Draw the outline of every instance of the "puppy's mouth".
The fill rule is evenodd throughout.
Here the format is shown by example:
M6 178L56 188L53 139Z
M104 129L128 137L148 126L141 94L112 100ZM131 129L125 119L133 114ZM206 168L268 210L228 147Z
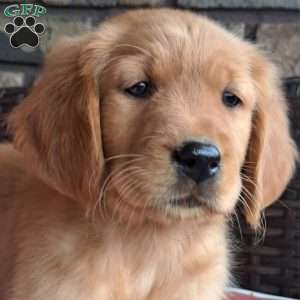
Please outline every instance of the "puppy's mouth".
M181 197L174 199L171 200L170 203L173 207L174 206L185 208L197 208L201 206L203 206L202 205L201 201L197 199L197 198L192 195L188 195L190 196Z

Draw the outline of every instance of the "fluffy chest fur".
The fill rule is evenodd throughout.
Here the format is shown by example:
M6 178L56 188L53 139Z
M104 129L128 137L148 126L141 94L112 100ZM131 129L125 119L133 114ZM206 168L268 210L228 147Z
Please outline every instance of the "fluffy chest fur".
M24 294L33 299L43 299L47 295L58 300L63 299L103 299L107 300L180 299L219 299L227 279L226 268L226 253L224 235L221 228L215 225L199 226L192 224L189 228L178 225L167 228L160 228L150 225L144 228L133 229L107 222L103 223L97 221L93 223L87 222L83 217L79 219L77 210L68 202L64 203L60 201L50 201L47 210L47 217L38 207L38 203L33 208L36 214L35 220L28 221L26 213L20 216L20 226L17 239L22 245L22 252L17 253L17 267L17 274L14 284L15 299L24 299ZM31 273L24 278L26 268L31 268ZM34 247L35 255L31 255ZM41 208L45 209L45 202Z

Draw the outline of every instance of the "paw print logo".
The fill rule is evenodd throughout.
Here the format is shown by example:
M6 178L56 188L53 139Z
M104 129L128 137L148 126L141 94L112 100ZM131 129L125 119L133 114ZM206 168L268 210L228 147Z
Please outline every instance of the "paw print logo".
M6 33L10 35L10 43L13 48L18 48L24 45L28 46L33 48L38 46L39 42L39 37L43 34L45 30L45 26L41 23L36 23L35 17L31 16L26 17L26 19L20 16L18 16L13 19L13 23L7 23L4 29Z

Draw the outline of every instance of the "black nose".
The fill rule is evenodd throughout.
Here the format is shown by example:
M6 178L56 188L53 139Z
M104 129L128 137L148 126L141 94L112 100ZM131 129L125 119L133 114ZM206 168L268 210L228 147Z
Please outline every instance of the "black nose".
M177 163L178 169L182 171L186 175L197 183L201 182L211 177L215 176L218 172L220 168L220 153L217 147L213 145L196 142L190 142L184 144L184 146L177 149L173 152L173 160Z

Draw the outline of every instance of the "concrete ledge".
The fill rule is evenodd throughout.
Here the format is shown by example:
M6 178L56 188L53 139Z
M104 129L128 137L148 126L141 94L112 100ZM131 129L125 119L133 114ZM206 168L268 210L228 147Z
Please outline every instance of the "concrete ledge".
M224 8L229 9L234 8L234 9L238 8L247 9L283 9L300 10L300 0L259 0L261 1L253 0L230 0L226 1L222 0L177 0L178 5L185 8L203 8L201 9L210 8Z

